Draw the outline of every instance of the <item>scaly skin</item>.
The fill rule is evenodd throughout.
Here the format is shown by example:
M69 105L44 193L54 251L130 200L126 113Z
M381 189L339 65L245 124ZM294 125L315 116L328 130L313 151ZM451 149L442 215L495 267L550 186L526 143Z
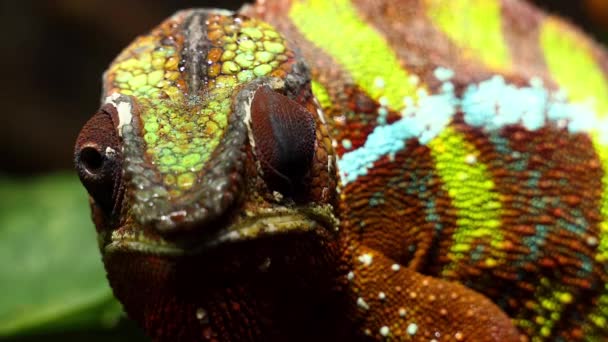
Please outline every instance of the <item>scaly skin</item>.
M363 1L334 0L266 1L244 8L238 16L218 10L181 11L124 50L106 72L101 110L84 126L76 145L76 165L89 193L103 258L111 285L127 311L155 340L284 341L392 340L446 341L591 341L608 339L608 54L573 27L520 1L455 0Z

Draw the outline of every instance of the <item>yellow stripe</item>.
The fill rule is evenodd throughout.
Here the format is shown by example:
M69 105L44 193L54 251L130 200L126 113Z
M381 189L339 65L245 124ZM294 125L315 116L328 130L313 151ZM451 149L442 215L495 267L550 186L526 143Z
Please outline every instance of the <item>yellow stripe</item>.
M324 0L294 1L289 12L289 17L303 35L308 39L328 53L350 73L354 81L371 97L377 101L382 95L386 98L388 106L396 110L403 108L403 97L415 97L418 87L408 82L408 73L402 68L398 59L383 37L360 17L349 1L345 0L328 1Z
M532 341L541 341L551 336L564 311L574 299L572 295L567 291L567 287L558 281L542 277L538 281L534 296L535 301L527 303L528 309L534 312L533 317L519 318L515 320L516 325L525 331L532 332L533 336Z
M597 302L596 307L594 311L588 315L588 319L585 323L583 327L586 336L590 341L595 339L600 340L599 337L601 336L605 336L608 329L608 285L605 284L603 291Z
M574 102L581 102L594 99L597 112L603 117L608 116L608 82L601 68L592 54L591 47L588 41L556 19L548 18L542 25L540 37L540 41L544 54L545 60L553 78L567 91L570 100Z
M602 216L602 221L600 224L600 244L598 248L598 254L596 257L597 261L604 263L608 262L608 145L601 143L599 133L595 132L592 135L594 146L598 155L604 171L604 175L602 181L602 196L600 209ZM608 125L607 121L605 125Z
M324 110L328 109L331 105L331 100L329 94L327 90L322 84L318 82L313 80L311 83L311 89L315 97L319 102L319 103Z
M500 1L492 0L425 0L428 17L449 37L460 47L464 49L464 53L471 59L480 59L489 67L504 71L510 69L512 64L511 57L502 32L502 17L500 5Z
M435 161L435 167L452 201L452 205L457 209L457 229L454 234L454 242L451 248L453 267L458 260L466 256L471 250L471 243L476 239L481 239L489 242L492 253L485 261L486 265L490 267L496 266L502 256L495 252L501 249L503 235L500 228L501 205L498 193L495 190L495 186L487 167L477 159L479 153L473 145L467 141L464 135L449 127L444 130L440 135L429 143L432 155Z

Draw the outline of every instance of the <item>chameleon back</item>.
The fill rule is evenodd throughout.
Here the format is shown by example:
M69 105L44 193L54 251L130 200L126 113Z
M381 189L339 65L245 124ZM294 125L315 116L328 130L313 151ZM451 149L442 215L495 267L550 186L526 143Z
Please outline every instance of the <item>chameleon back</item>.
M571 26L520 1L320 1L261 3L248 12L273 24L299 47L313 68L313 90L330 118L341 180L341 221L351 253L354 280L366 265L356 260L366 253L387 255L390 261L429 275L460 282L492 299L511 316L519 329L535 339L568 340L606 338L608 311L607 269L608 245L608 62L607 52ZM375 298L387 284L353 283L368 303L373 302L379 311L388 306ZM373 322L368 323L367 332L378 334ZM396 304L394 320L399 321Z

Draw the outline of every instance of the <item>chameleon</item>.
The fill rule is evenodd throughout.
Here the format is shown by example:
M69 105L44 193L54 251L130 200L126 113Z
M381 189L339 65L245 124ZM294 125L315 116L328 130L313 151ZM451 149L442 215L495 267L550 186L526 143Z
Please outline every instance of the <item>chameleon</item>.
M81 129L74 151L76 169L88 193L100 249L110 285L127 313L155 341L599 341L608 339L608 59L607 50L572 25L521 0L260 0L236 12L214 9L190 9L179 11L148 33L139 37L117 56L104 74L101 107Z

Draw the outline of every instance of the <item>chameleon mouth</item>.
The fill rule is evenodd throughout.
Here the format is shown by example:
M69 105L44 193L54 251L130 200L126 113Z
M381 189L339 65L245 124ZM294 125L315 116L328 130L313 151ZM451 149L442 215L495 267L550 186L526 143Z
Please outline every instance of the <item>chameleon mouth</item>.
M296 209L290 208L272 209L267 211L263 210L254 214L250 214L242 220L205 237L199 241L182 241L178 242L170 241L155 233L131 225L122 227L113 231L108 242L103 248L104 253L127 252L136 252L146 254L176 256L197 255L215 248L238 242L250 241L265 237L281 235L297 232L310 232L320 228L333 233L337 232L338 220L333 214L330 206L316 206Z

